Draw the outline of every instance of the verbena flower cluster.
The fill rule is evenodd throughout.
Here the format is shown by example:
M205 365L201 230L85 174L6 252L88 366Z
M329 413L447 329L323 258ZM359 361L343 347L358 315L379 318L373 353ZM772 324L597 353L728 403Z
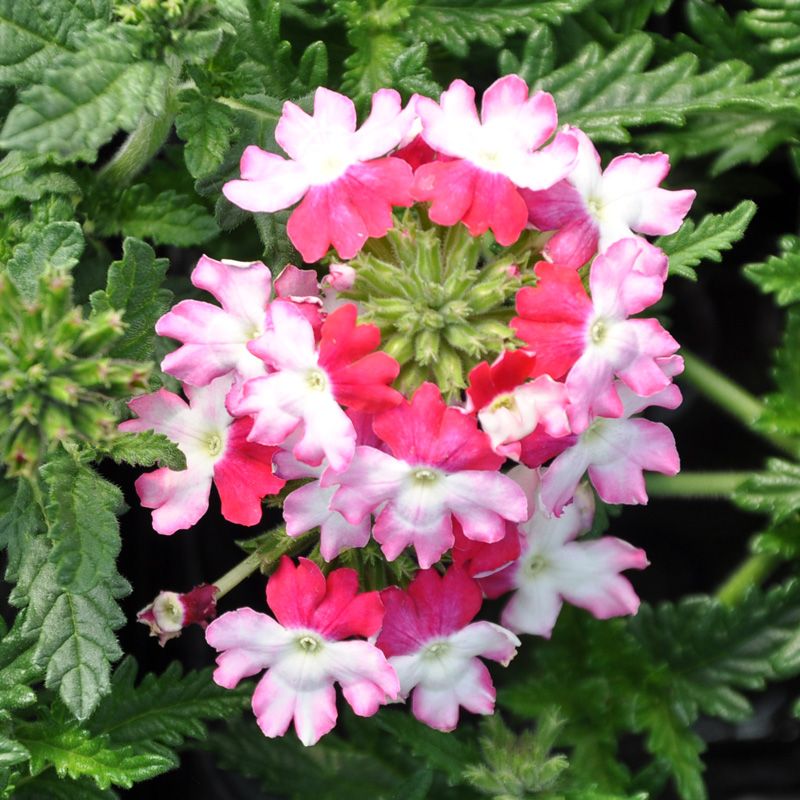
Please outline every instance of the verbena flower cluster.
M673 475L680 466L669 428L639 416L649 406L676 408L682 397L672 378L683 369L677 343L655 318L639 316L661 298L668 265L664 253L637 234L668 234L678 229L695 193L659 188L670 167L666 154L623 155L603 169L588 136L573 127L558 128L554 100L511 74L486 90L479 115L472 87L457 79L438 99L415 97L404 107L393 89L374 93L371 113L359 128L351 99L320 87L311 114L287 101L274 137L288 157L250 146L241 159L241 178L222 187L228 200L253 212L274 212L296 205L288 220L288 235L307 263L330 256L328 275L289 265L274 280L265 264L200 259L191 280L218 302L183 300L157 322L157 332L180 342L161 367L182 382L186 399L164 389L130 401L136 416L121 428L163 432L185 452L187 470L159 469L138 478L136 489L162 535L192 527L206 512L213 481L227 521L250 526L260 522L264 496L281 494L286 532L294 538L318 528L321 559L328 562L375 539L389 563L411 550L420 568L408 586L360 593L357 571L284 558L265 589L273 617L247 607L224 613L207 627L207 642L219 652L215 681L226 688L266 670L253 695L253 710L266 736L283 735L292 722L302 742L312 745L337 722L335 682L356 714L370 716L384 703L410 698L414 716L436 729L452 730L462 708L481 715L493 712L494 688L484 659L508 664L520 643L517 634L549 636L565 600L602 618L635 613L640 602L622 571L646 567L645 552L611 536L580 538L592 528L595 492L605 503L646 503L644 469ZM484 599L509 595L499 623L475 620ZM484 360L480 330L498 331L495 357ZM203 616L214 613L204 594Z

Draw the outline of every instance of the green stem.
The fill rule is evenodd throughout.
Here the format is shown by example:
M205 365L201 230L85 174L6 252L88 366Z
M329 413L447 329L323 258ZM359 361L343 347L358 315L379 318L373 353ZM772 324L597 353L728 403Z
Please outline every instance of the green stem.
M284 555L289 555L298 551L315 538L317 534L308 534L295 538L287 536L283 528L279 528L274 531L274 540L260 547L213 583L216 588L215 599L218 600L259 569L263 572L270 570L280 559Z
M758 553L751 556L742 563L717 590L716 597L723 603L727 605L734 605L741 601L751 587L758 585L771 574L780 562L779 556L765 553Z
M760 401L718 371L684 349L682 353L685 365L684 377L689 381L703 394L736 419L743 423L747 428L763 437L779 449L795 457L798 453L798 442L782 435L755 429L755 423L764 411L764 406Z
M735 491L737 487L753 474L749 472L684 472L675 476L657 475L648 475L647 480L647 491L649 496L656 497L683 498L727 498Z

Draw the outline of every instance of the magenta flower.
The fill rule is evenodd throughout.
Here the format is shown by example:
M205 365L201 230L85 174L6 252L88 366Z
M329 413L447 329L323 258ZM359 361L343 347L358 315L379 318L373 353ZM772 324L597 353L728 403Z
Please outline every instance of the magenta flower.
M511 325L536 353L539 366L559 378L568 369L565 383L570 405L570 422L574 432L580 432L588 426L594 403L601 397L607 410L603 416L620 416L623 408L614 388L613 377L618 377L634 392L642 396L651 396L666 387L671 380L659 366L659 360L674 354L679 345L656 319L627 319L660 299L667 272L667 259L663 252L642 240L628 238L614 244L592 263L590 274L591 298L587 295L578 272L542 261L536 266L537 286L521 288L517 296L517 310L520 316L513 319Z
M676 232L697 194L692 190L669 191L658 187L670 170L669 157L662 153L644 155L628 154L614 158L605 171L601 172L600 157L589 138L577 128L568 128L578 143L577 159L569 175L554 186L536 191L523 191L531 223L543 231L557 231L544 248L548 258L561 265L577 268L584 264L597 252L604 252L615 242L634 235L634 231L650 235L662 235Z
M479 657L487 658L507 665L513 658L520 643L515 635L501 626L485 621L471 622L482 606L482 595L477 583L458 568L452 566L442 578L435 570L419 571L405 592L393 586L380 593L385 607L384 623L376 643L397 672L403 698L412 693L412 712L417 719L434 728L445 731L453 730L457 726L460 706L476 714L492 714L494 709L495 690L488 670Z
M559 132L548 146L538 150L555 132L557 125L556 107L552 96L542 91L528 96L528 86L518 75L508 75L496 81L484 93L480 118L476 110L474 89L461 80L455 80L442 95L439 105L430 98L418 97L416 107L423 124L422 136L425 142L444 157L418 167L415 173L413 191L416 200L431 201L430 218L439 224L451 226L462 220L474 237L491 229L500 245L514 244L527 222L528 210L519 188L545 189L565 177L572 167L577 151L577 142L571 134Z
M268 670L257 685L252 700L252 707L260 728L267 737L283 736L293 720L296 733L304 745L312 745L335 726L337 718L335 683L339 682L346 700L358 716L372 716L386 700L397 698L399 687L397 676L380 650L370 643L350 638L374 636L380 628L383 618L383 605L377 592L358 593L358 574L352 569L335 569L326 578L313 562L301 558L297 566L285 555L277 571L269 578L266 591L267 602L275 618L246 607L226 613L210 624L206 631L206 641L219 652L214 678L216 683L226 688L235 688L241 679Z
M380 333L376 325L356 325L357 310L354 304L343 305L328 317L322 327L318 345L310 322L292 305L282 301L273 303L270 309L270 327L259 339L249 345L251 352L259 356L272 371L267 375L249 380L244 386L241 399L233 409L237 414L255 416L249 439L266 445L280 445L302 425L301 435L296 438L292 452L298 460L317 466L326 458L334 469L343 469L349 464L355 450L356 432L340 404L362 411L378 411L397 404L403 396L389 386L399 372L399 364L385 352L374 352L380 342Z
M498 470L505 459L492 451L488 437L478 430L475 419L444 403L437 386L425 382L415 393L411 401L378 415L373 424L374 430L389 452L366 446L357 447L351 465L341 473L329 468L322 477L322 486L340 485L331 502L331 508L340 512L351 524L357 524L376 511L377 517L373 532L387 559L394 560L411 544L423 569L432 566L453 543L453 517L461 524L467 537L484 541L496 541L505 535L505 520L520 521L527 517L527 502L520 488Z
M254 444L246 439L253 424L251 419L235 419L226 411L225 400L232 384L232 375L215 379L205 387L183 386L189 402L164 389L132 399L128 405L139 417L120 423L121 431L155 431L163 434L176 443L186 457L187 469L178 472L165 467L140 476L134 483L142 505L153 510L152 520L155 531L166 535L194 526L207 511L212 482L217 486L224 518L237 524L252 526L259 522L262 514L261 501L265 495L279 493L285 482L273 474L271 461L276 448Z
M314 114L310 116L292 102L286 102L275 132L275 140L289 156L289 160L254 146L246 148L241 160L241 180L230 181L223 186L223 193L234 204L253 212L274 212L302 201L290 216L287 228L289 237L307 263L320 260L332 244L342 259L350 259L359 251L368 237L382 237L392 225L392 206L411 206L412 170L406 162L397 158L382 158L400 143L413 121L413 112L401 110L400 95L392 89L381 89L373 95L371 114L357 131L355 106L347 96L319 87L314 96Z
M549 517L537 509L529 521L520 524L521 552L518 560L503 570L480 582L488 596L496 596L512 589L514 593L502 613L501 623L516 633L529 633L549 638L565 600L571 604L585 609L599 619L636 614L640 601L629 581L619 574L624 569L644 569L648 564L645 552L615 537L607 536L585 541L576 541L577 537L591 528L594 511L594 497L586 485L578 488L571 503L565 507L560 517ZM529 501L532 507L537 506L538 473L517 466L512 472L516 478L529 484Z

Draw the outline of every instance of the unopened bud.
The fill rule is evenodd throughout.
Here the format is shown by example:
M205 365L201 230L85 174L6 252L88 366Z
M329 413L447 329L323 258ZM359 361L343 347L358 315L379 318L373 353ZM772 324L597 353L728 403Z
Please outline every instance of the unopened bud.
M168 591L161 591L154 600L137 614L137 620L149 626L151 635L158 637L161 646L171 639L179 636L184 628L191 624L198 624L204 629L216 615L216 587L209 584L201 584L185 594Z
M91 318L75 344L74 352L79 355L88 355L96 353L108 347L123 333L125 326L123 322L121 312L112 309L101 313Z
M27 425L23 425L12 440L5 457L5 462L8 467L8 477L27 476L32 476L40 458L40 440L36 430Z
M61 376L51 376L47 384L47 393L56 401L69 406L77 406L80 395L80 387L71 379Z

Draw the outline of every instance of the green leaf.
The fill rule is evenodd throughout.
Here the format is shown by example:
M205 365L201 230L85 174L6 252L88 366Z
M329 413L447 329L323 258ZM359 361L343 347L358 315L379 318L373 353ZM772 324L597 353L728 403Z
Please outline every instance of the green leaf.
M90 779L73 780L59 777L51 771L46 771L34 777L15 789L14 800L69 800L118 800L118 795L112 790L102 790Z
M767 460L767 471L753 476L737 487L732 498L739 506L747 510L761 512L770 515L775 523L779 523L787 519L800 510L800 465L776 458Z
M131 131L144 113L161 114L163 110L169 71L165 65L141 59L135 45L122 38L99 36L89 39L85 50L63 56L55 67L46 71L41 83L22 91L18 104L11 110L0 133L0 148L47 154L62 161L95 161L99 147L106 143L120 128Z
M765 41L767 49L772 53L782 57L800 54L800 15L795 0L751 0L751 4L757 8L741 13L742 23L751 33Z
M499 72L504 75L515 73L520 75L527 83L532 84L550 73L554 69L556 61L556 51L555 38L551 28L545 24L537 23L533 25L524 45L521 57L517 58L510 50L503 50L498 57Z
M184 155L187 168L194 178L198 178L214 171L222 162L229 148L233 126L230 111L225 107L205 97L194 89L180 94L181 108L176 119L176 130L179 137L185 142Z
M729 250L735 242L741 239L756 210L756 206L752 201L744 200L730 211L720 214L708 214L697 224L687 219L677 232L668 236L662 236L654 242L669 256L669 266L670 272L693 280L697 277L694 269L702 260L722 261L722 251Z
M62 55L73 50L69 40L72 33L83 31L91 21L108 19L111 4L106 0L37 0L33 2L21 2L17 0L0 0L0 85L24 85L39 81L44 70Z
M788 235L781 238L780 243L780 255L770 257L764 262L746 265L744 269L745 275L751 280L758 285L762 292L774 294L776 302L780 305L789 305L800 301L800 236Z
M533 3L523 0L418 0L402 28L412 41L438 42L455 55L462 58L468 55L470 42L480 41L494 48L500 48L508 37L516 33L527 32L535 25L541 22L557 25L561 23L565 16L577 13L588 6L591 0L545 0Z
M36 692L31 688L31 684L42 679L44 670L35 662L35 637L22 633L22 619L18 616L13 628L0 639L0 718L8 716L9 712L33 705L37 700Z
M31 540L44 529L44 520L40 509L34 498L30 483L24 480L18 480L16 491L12 502L0 517L0 548L6 547L8 551L8 562L5 576L7 581L12 582L16 581L20 564Z
M118 488L102 478L91 468L78 463L70 456L65 454L52 460L42 468L42 474L48 487L48 505L49 535L54 545L50 558L55 565L58 583L64 589L83 594L116 576L116 559L121 548L119 527L116 516L124 506L122 494Z
M30 773L34 775L52 765L60 778L78 779L84 777L91 778L100 789L108 789L111 785L129 788L136 782L149 779L174 767L178 761L173 756L162 753L136 753L132 747L114 747L107 736L94 736L73 722L64 722L54 719L46 719L36 722L19 724L16 729L19 740L31 754Z
M596 141L625 142L630 140L630 128L653 124L684 125L689 114L734 109L750 109L773 114L796 115L797 100L787 96L778 82L769 80L750 82L751 68L742 61L721 62L708 72L698 73L700 60L689 52L651 70L646 70L655 48L648 34L633 34L608 54L595 44L591 44L581 51L572 62L536 82L535 88L553 92L558 106L560 121L578 126Z
M775 354L775 364L772 372L779 391L767 395L763 400L765 409L757 423L758 427L769 432L800 436L800 307L789 308L786 320L786 328L780 345Z
M164 435L153 431L146 431L135 433L123 433L118 435L109 443L98 450L98 454L110 457L117 463L125 463L133 466L148 467L153 466L166 467L173 470L181 470L186 469L186 457L177 445Z
M39 277L47 271L69 272L77 263L85 246L83 233L78 222L53 222L43 227L36 229L28 239L16 247L7 266L8 273L24 297L29 300L34 300L38 293Z
M253 687L246 684L234 691L223 689L212 682L210 668L183 675L179 664L173 661L162 675L147 674L136 686L137 665L134 659L126 658L115 670L112 680L111 691L101 703L89 722L90 729L96 734L107 734L114 745L130 745L138 752L150 751L158 744L178 749L188 739L204 739L207 735L206 721L236 717L247 706Z
M140 184L124 190L116 199L106 215L97 219L97 230L101 235L108 236L117 234L151 240L157 244L170 244L182 247L187 247L202 244L218 234L219 230L213 218L203 206L193 202L189 196L168 190L156 194L146 185Z
M18 199L30 202L41 199L46 193L80 195L80 188L74 180L65 174L50 170L43 166L43 159L13 151L0 161L0 209L8 207L12 202Z
M26 761L30 759L30 753L23 745L16 741L8 738L0 734L0 769L4 769L9 767Z
M126 329L122 337L115 345L110 354L116 358L142 359L149 358L153 351L155 336L154 328L156 320L167 311L172 295L168 290L160 288L168 267L168 259L156 259L153 249L145 243L136 239L128 238L123 243L123 257L121 261L113 262L109 268L107 288L93 293L90 297L93 312L98 313L111 308L123 311Z

